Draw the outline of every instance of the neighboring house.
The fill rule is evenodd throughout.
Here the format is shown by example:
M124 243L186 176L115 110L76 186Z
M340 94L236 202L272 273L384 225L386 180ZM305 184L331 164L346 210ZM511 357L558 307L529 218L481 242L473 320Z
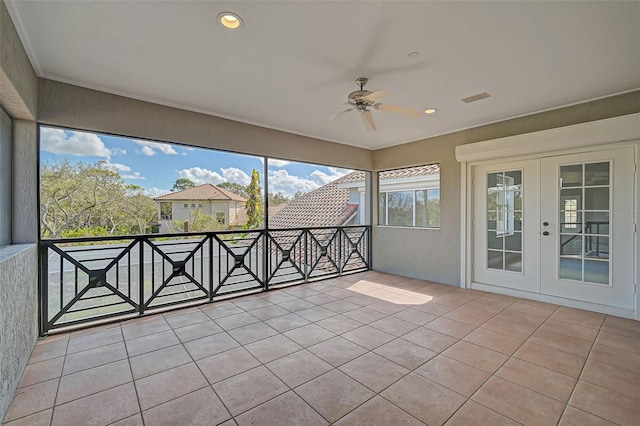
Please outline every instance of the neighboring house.
M246 217L245 210L246 199L236 194L211 184L204 184L188 189L171 193L155 198L158 204L159 214L160 234L175 231L182 231L182 229L176 229L175 221L190 221L196 212L214 217L219 224L229 226L243 226Z
M269 228L311 227L367 224L364 207L365 201L365 172L354 171L292 201L269 219ZM383 172L379 173L380 198L379 203L379 224L384 225L439 227L439 164ZM436 213L427 207L428 203L432 206L438 207Z

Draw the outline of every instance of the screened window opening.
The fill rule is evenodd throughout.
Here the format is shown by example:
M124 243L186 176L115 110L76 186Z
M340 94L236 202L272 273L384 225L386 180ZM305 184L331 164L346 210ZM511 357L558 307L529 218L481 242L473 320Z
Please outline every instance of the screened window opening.
M417 227L426 228L438 228L440 224L440 197L439 164L428 165L382 172L378 173L379 193L379 224L389 226Z

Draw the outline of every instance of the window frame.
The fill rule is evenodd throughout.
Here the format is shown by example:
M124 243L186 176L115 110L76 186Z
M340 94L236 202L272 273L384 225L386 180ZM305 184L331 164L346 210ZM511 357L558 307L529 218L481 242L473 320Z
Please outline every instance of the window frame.
M440 168L437 173L428 174L403 178L389 179L387 184L382 184L381 173L393 171L389 170L379 171L377 174L378 186L377 190L378 226L400 228L433 229L437 230L441 228L440 214L438 214L437 225L429 225L428 204L429 200L435 199L435 197L430 197L430 193L437 192L438 210L440 211L441 188L440 181ZM412 224L390 224L389 207L389 194L398 193L406 193L411 192L412 202ZM424 191L425 195L424 204L424 208L427 212L426 219L427 225L417 225L418 219L417 213L418 209L417 203L418 197L418 191ZM394 170L402 170L435 165L439 167L439 163L433 163L420 166L408 167Z
M161 201L159 204L159 213L160 220L173 220L173 202ZM164 206L169 206L168 216L166 211L162 211Z

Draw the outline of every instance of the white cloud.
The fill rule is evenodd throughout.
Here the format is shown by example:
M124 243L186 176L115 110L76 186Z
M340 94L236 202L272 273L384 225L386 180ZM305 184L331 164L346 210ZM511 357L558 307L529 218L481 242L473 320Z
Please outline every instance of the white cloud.
M134 172L133 174L123 175L121 176L125 179L138 180L144 180L147 178L143 176L138 172Z
M156 155L156 151L155 151L149 147L145 146L140 150L138 152L140 153L147 156L152 156Z
M146 195L152 198L154 198L167 194L171 192L170 190L153 187L152 188L146 189L144 191Z
M291 163L289 162L291 161L275 159L269 158L268 162L269 166L278 167L283 167Z
M198 167L192 167L192 168L180 170L178 174L180 178L185 178L193 181L196 185L200 185L205 183L209 183L216 184L226 181L226 180L223 176L216 172Z
M234 167L226 168L221 168L224 178L228 181L233 183L237 183L243 185L248 185L251 179L249 175L243 171Z
M95 134L76 131L68 131L61 129L49 128L43 127L41 133L41 147L43 150L57 154L67 154L77 156L84 156L110 158L114 152L107 148L99 136ZM119 151L114 153L120 153Z
M154 156L159 152L168 155L178 155L177 151L169 144L164 143L147 141L139 140L132 140L132 142L142 147L143 148L137 152L147 156Z
M123 155L127 154L127 151L125 149L119 148L112 148L111 151L112 155Z
M200 185L205 183L218 184L226 181L246 185L250 184L250 176L240 169L232 167L220 169L222 173L198 167L193 167L188 169L183 169L178 172L179 177L188 179L192 181L197 185Z
M109 170L116 172L127 172L132 171L130 167L122 164L116 163L111 163L111 162L107 160L103 160L98 163L100 167Z
M313 171L310 175L313 179L322 185L329 183L351 172L351 170L340 169L333 167L328 167L328 169L331 174L328 174L320 170Z
M311 191L322 185L312 180L289 174L286 170L269 170L269 192L273 193L277 193L279 192L288 197L292 197L296 192L300 191L304 193Z

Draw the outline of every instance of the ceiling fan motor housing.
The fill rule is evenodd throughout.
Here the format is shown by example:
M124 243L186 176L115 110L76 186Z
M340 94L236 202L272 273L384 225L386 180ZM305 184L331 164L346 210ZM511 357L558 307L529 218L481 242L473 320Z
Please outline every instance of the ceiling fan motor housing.
M366 96L374 92L367 90L356 90L358 91L351 92L348 96L348 103L352 105L356 106L356 108L361 107L365 107L373 105L375 101L368 100L364 98Z
M364 90L364 85L366 85L368 81L368 78L361 77L356 79L356 85L360 86L360 90L355 91L351 92L348 96L348 103L355 106L358 111L366 111L367 106L372 106L376 102L364 98L374 92L368 90Z

